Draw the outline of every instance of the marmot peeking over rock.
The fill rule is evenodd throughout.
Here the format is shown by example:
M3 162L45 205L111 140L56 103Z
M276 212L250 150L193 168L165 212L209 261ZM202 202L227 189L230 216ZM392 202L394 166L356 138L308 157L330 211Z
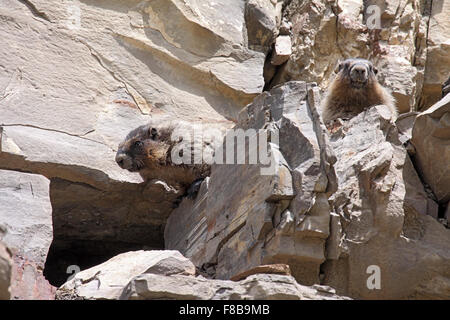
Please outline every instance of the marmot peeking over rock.
M377 70L370 61L364 59L354 58L350 58L340 63L338 67L338 72L335 78L331 83L321 104L322 113L322 117L325 123L338 118L348 119L373 106L382 104L387 106L390 110L392 114L392 120L396 119L398 114L394 97L390 94L388 90L380 85L376 78Z
M141 126L131 131L119 145L115 160L120 167L131 172L138 172L146 182L154 179L161 180L173 187L183 196L187 191L187 195L193 197L200 186L202 180L210 174L211 165L199 158L209 153L213 154L216 146L221 145L221 130L214 127L203 129L189 123L172 121L157 125L149 124ZM210 133L213 137L205 137L204 132ZM194 147L201 149L194 152Z

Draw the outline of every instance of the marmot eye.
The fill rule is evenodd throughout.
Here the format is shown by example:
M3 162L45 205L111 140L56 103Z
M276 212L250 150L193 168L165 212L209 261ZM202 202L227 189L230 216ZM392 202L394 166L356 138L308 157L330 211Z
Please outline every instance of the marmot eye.
M155 140L157 136L157 134L158 134L156 129L155 128L151 128L150 133L150 135L151 139Z
M134 143L134 147L141 147L142 146L142 142L140 141L135 141Z

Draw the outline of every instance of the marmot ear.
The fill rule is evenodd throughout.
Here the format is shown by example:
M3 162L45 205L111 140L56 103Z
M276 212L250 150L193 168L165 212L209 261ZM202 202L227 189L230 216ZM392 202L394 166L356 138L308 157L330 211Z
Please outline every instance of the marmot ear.
M378 69L375 67L373 67L373 71L376 76L378 72Z
M157 128L153 128L153 127L149 129L149 134L151 139L155 140L157 138L158 134L157 130L155 129Z

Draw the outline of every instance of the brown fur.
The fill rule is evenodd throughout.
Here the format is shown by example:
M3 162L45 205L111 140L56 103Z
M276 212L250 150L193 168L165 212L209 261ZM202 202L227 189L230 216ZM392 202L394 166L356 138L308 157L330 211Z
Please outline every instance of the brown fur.
M169 185L184 193L187 188L195 181L206 177L210 175L210 165L205 163L197 164L176 164L172 161L171 154L174 147L178 147L184 142L180 140L175 141L171 138L176 126L181 123L165 123L167 124L155 126L150 124L139 127L130 132L124 140L119 146L116 156L116 161L120 167L131 172L138 172L146 182L155 179L164 181ZM190 144L191 155L191 159L194 159L194 150ZM184 124L190 131L189 125ZM175 151L183 148L178 148Z
M325 123L338 118L348 119L373 106L382 104L388 106L392 113L393 121L397 116L397 110L395 104L395 100L388 90L381 86L376 78L377 71L369 61L362 59L347 59L339 65L339 71L335 78L330 85L322 103L322 116ZM366 70L365 81L357 82L353 81L350 75L355 66Z

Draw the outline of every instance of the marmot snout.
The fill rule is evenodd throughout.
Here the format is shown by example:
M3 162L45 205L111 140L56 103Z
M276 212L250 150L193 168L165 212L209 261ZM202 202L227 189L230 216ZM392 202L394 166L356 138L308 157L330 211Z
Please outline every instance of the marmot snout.
M169 129L158 130L158 129L149 125L145 125L135 129L128 134L124 141L120 143L118 149L115 160L120 167L131 172L137 172L141 170L150 163L154 166L158 165L164 165L167 160L168 151L170 147L170 135L171 133Z
M324 122L341 118L350 118L370 107L382 104L388 106L391 111L394 120L397 116L397 110L395 106L395 100L388 90L381 86L376 78L377 70L369 60L350 58L340 63L338 67L338 72L335 78L331 83L328 89L322 104L322 115Z

